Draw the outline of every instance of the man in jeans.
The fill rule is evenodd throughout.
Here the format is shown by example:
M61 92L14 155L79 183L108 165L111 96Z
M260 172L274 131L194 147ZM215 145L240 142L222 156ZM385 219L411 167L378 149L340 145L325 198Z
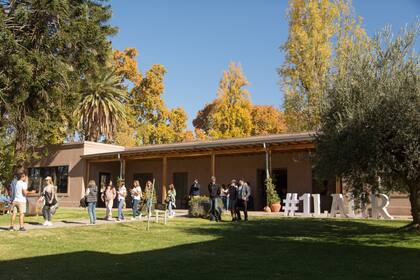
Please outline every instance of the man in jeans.
M27 191L27 178L26 173L22 172L18 174L19 181L14 180L11 185L11 189L12 195L11 194L12 208L13 213L11 217L10 230L13 231L14 229L14 225L17 213L19 213L19 217L20 231L25 231L24 224L24 217L26 210L26 205L27 201L26 198L27 194L32 193Z
M208 188L210 199L211 208L210 213L210 219L212 220L216 220L218 223L221 219L221 212L220 214L217 208L217 198L219 198L220 194L220 189L219 185L216 184L216 180L215 176L212 176L211 178L211 182L209 183Z
M251 194L251 190L247 183L242 179L240 181L239 179L238 194L238 202L239 204L237 208L237 219L241 221L240 208L243 208L244 214L244 220L247 221L248 219L247 209L249 198Z

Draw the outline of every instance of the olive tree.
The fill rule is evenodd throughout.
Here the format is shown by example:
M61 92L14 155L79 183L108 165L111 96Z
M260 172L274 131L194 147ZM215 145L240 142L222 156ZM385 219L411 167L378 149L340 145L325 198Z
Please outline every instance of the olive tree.
M316 168L320 174L330 174L334 172L345 179L347 187L356 195L368 186L373 193L382 192L399 192L409 194L413 223L409 225L419 229L420 217L420 74L419 55L414 48L420 28L419 21L411 27L405 29L395 38L388 27L370 41L367 48L355 48L343 62L344 67L332 75L327 94L323 105L320 129L317 135Z

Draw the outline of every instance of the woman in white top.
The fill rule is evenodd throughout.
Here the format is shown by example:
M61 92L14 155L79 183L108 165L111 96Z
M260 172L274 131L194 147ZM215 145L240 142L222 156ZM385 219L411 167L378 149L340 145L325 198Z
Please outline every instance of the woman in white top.
M40 201L44 201L44 205L42 209L42 213L44 218L44 222L43 225L46 226L51 226L52 224L51 219L52 215L51 211L53 207L57 204L57 198L56 194L57 194L56 188L53 184L52 177L48 176L44 179L45 185L45 186L41 195L40 200Z
M173 184L170 184L169 187L169 189L167 193L167 205L169 213L169 217L173 217L175 216L175 212L174 212L173 208L176 208L176 191Z
M124 220L123 207L124 207L125 199L127 192L124 181L120 181L120 185L117 195L118 193L118 221Z
M132 210L133 214L132 220L135 220L140 214L139 207L140 201L142 197L142 190L140 184L138 180L135 180L133 184L133 189L132 187L131 194L133 198L132 206Z

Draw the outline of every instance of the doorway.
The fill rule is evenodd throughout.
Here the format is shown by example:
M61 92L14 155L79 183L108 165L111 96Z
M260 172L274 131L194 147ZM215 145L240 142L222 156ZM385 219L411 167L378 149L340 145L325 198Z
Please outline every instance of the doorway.
M282 201L286 198L287 190L288 189L287 182L287 168L279 168L277 169L273 169L271 174L272 180L276 187L276 190L278 194ZM260 193L260 197L262 197L262 202L265 207L266 204L266 200L267 198L265 185L266 175L266 170L264 169L258 169L257 172L257 179L258 189Z
M105 203L102 201L101 197L102 193L111 180L111 173L101 172L99 173L98 188L99 186L98 193L97 206L100 207L105 207Z
M173 181L172 181L175 187L176 191L176 206L180 209L187 209L188 207L187 202L188 204L188 173L186 172L175 172L177 173L173 173Z
M137 173L133 175L133 181L136 180L138 180L142 189L143 192L145 188L145 186L147 181L153 181L153 173Z

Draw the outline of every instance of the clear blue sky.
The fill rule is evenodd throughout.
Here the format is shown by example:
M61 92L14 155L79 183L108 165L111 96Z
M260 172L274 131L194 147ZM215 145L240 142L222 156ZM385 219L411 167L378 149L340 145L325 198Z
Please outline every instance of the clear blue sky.
M248 88L254 104L270 104L278 107L282 107L282 92L278 84L279 78L275 70L283 63L284 54L278 48L286 41L288 33L288 24L286 18L287 0L112 0L113 17L110 24L119 27L119 32L112 40L114 48L121 49L128 47L136 47L140 54L138 60L140 69L144 72L153 64L163 64L168 70L165 80L165 101L169 108L183 106L189 115L189 127L198 110L216 97L216 92L222 73L227 67L230 61L240 62L247 77L251 84ZM364 27L371 36L388 24L392 25L394 31L398 31L404 24L414 22L416 16L420 16L420 0L352 0L357 14L364 18Z

